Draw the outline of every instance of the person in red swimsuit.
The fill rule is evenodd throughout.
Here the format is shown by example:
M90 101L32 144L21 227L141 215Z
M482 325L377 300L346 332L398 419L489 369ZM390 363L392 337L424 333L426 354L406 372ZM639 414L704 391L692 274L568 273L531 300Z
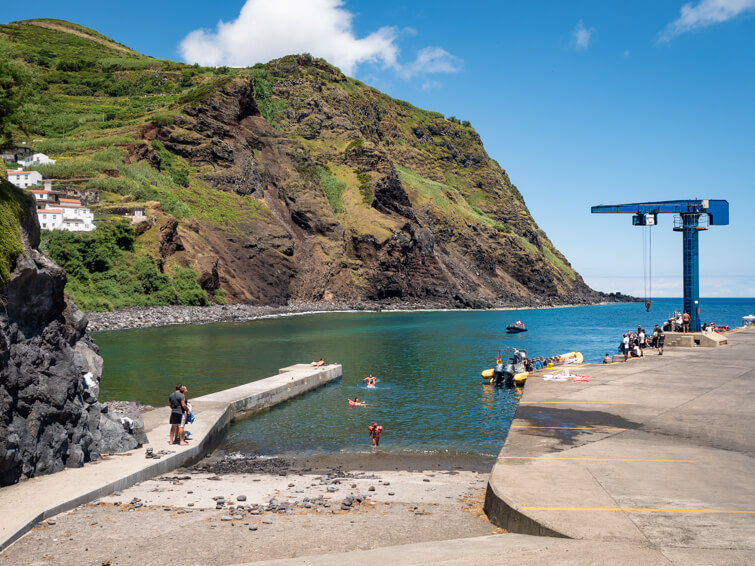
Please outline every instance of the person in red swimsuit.
M379 437L383 430L383 426L376 424L378 423L373 423L369 428L369 433L372 440L372 446L379 446Z

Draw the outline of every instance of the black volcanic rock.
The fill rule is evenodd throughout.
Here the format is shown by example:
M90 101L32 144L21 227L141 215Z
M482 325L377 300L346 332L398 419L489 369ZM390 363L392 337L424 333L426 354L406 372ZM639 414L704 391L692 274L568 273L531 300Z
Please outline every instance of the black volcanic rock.
M21 229L25 252L17 258L9 282L0 287L0 297L5 307L0 312L0 485L9 485L21 479L59 471L66 467L77 467L106 453L134 449L138 443L133 433L126 430L120 419L106 414L107 408L97 401L102 364L97 348L86 333L87 319L63 293L66 279L65 272L36 249L40 233L34 208L30 208Z

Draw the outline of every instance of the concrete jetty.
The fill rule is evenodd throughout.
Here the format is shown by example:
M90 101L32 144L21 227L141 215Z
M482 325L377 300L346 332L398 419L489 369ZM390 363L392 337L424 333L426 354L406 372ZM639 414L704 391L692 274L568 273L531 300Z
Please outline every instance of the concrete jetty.
M589 382L545 381L541 372L529 377L509 434L490 477L484 508L492 522L511 532L603 542L624 542L655 549L672 563L734 564L752 562L755 556L755 428L755 331L729 333L727 347L666 349L663 356L648 348L645 357L608 365L570 366L571 372L589 376Z
M337 364L313 367L309 364L297 364L280 370L278 375L197 398L190 398L197 419L190 427L193 441L187 446L169 445L169 410L167 398L171 391L166 391L166 405L143 414L145 430L150 442L142 447L125 453L108 455L81 468L65 470L54 474L32 478L15 485L0 489L0 551L6 547L42 520L85 503L199 460L217 446L231 422L275 405L341 377L343 368ZM145 458L145 453L150 447L154 453L169 452L159 459Z

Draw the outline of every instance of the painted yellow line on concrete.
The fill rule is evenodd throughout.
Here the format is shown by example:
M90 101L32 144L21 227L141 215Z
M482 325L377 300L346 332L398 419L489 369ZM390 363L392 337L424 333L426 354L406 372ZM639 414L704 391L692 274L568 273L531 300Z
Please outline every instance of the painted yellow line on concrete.
M579 507L522 507L522 510L535 511L591 511L595 512L612 511L635 512L656 512L679 513L700 513L723 514L755 514L755 511L749 510L727 510L705 509L681 509L659 508L601 508Z
M558 426L541 426L519 425L512 425L511 428L520 428L543 429L557 429L580 430L585 430L608 431L624 431L628 429L624 428L598 427L580 427Z
M670 459L655 459L633 458L601 458L579 457L561 457L535 456L531 457L523 456L499 456L498 459L518 459L541 460L564 460L587 461L612 461L635 462L650 462L683 463L696 463L698 460Z
M520 401L520 405L523 404L533 404L537 405L548 404L591 404L614 405L634 405L637 403L631 402L614 402L592 401L583 401L575 400L573 401Z

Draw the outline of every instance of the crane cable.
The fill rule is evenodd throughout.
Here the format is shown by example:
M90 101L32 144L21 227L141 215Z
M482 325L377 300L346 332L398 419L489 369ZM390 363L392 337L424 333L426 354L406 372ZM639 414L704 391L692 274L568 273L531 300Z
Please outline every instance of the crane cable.
M652 226L645 225L645 229L642 235L642 275L645 293L645 310L650 313L650 305L652 301L653 289L653 233Z

